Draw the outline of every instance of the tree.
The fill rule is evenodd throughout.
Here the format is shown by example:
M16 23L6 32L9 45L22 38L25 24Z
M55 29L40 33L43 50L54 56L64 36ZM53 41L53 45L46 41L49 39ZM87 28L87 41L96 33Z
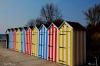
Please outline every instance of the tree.
M100 52L99 46L100 48L100 43L99 45L100 41L100 4L99 4L95 5L95 6L88 9L85 13L86 18L88 26L87 24L87 50L90 50L91 53L95 55L99 55L100 54L99 50Z
M37 18L36 19L36 26L39 27L42 25L40 24L44 24L44 21L39 17Z
M45 22L52 22L58 19L62 19L62 16L60 12L57 7L56 5L55 7L55 5L51 3L52 4L46 4L46 5L42 7L41 11L41 15L40 15L42 20Z
M26 25L27 27L30 26L35 26L36 24L36 20L34 19L32 19L28 21Z
M50 24L50 22L54 22L60 20L58 21L63 20L62 17L61 13L60 12L57 7L56 5L55 7L55 5L51 3L52 4L47 4L44 6L42 8L40 12L40 16L39 17L35 19L31 19L26 25L27 26L33 26L37 25L35 26L40 27L41 24L45 24L46 23Z
M95 6L88 9L85 13L85 14L87 21L88 25L95 26L99 24L100 24L100 4L96 5Z

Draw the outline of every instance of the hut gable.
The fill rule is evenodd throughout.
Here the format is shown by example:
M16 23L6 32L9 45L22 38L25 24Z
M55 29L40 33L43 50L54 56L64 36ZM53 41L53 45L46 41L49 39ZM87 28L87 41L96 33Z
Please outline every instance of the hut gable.
M46 28L47 27L43 24L42 24L39 29L40 31L42 28Z
M29 27L24 27L25 30L29 29L27 28Z
M49 27L48 28L49 30L52 26L53 24L54 26L54 27L58 28L57 27L54 23L51 23Z
M32 30L38 31L38 29L35 25Z
M7 29L5 33L9 33L10 31L10 29Z
M58 28L61 29L62 29L65 24L66 27L73 28L65 21L61 23L61 26L60 24Z
M21 27L19 27L19 30L22 31L24 29Z

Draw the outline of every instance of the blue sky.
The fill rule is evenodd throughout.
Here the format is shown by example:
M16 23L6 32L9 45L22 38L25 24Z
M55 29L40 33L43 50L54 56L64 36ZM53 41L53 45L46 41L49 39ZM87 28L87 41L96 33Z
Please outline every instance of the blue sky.
M67 20L78 22L85 26L86 24L86 22L85 17L83 13L90 7L94 6L96 4L100 3L100 0L0 0L0 33L4 33L5 32L7 28L20 27L24 26L30 19L34 19L38 17L40 14L41 7L48 3L53 3L58 6L58 7L60 10L62 14L64 19Z

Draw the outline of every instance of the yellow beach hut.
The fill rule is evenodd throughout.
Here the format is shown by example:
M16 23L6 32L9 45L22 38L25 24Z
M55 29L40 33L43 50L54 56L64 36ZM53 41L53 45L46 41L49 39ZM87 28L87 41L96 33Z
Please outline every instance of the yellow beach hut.
M32 55L37 56L38 56L38 32L39 32L37 27L35 26L36 27L31 27L32 29Z
M15 28L16 30L16 51L21 52L21 32L19 28Z
M86 32L84 27L78 23L74 22L64 21L59 27L58 35L58 39L57 52L57 62L63 64L70 66L78 66L86 62Z

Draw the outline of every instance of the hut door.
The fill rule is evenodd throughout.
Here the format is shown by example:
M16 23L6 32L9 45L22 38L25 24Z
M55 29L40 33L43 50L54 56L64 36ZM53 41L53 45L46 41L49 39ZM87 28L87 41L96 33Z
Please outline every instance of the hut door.
M14 49L16 52L16 32L14 30Z
M40 30L39 33L39 44L38 48L39 52L38 50L38 56L41 57L42 57L42 30Z
M39 57L45 58L44 57L44 40L45 42L44 38L44 34L43 30L40 30L39 39Z
M35 33L33 33L32 36L32 55L35 55L35 41L34 36L35 38Z
M60 57L59 62L63 64L67 63L66 62L66 48L67 50L66 46L67 42L66 44L67 39L66 41L67 38L68 40L66 31L60 31L60 43L59 47L60 51Z
M47 59L47 50L48 52L47 46L48 48L47 43L48 39L47 34L47 30L44 30L44 59Z
M53 37L52 29L49 29L49 35L48 33L49 37L48 36L49 40L48 49L49 50L48 55L48 60L52 60L53 58L53 46L52 43L53 39L52 35Z
M23 30L21 33L21 52L23 52L24 47L23 46L23 41L24 43L23 39L24 40Z
M38 52L37 54L38 48L38 33L36 31L32 33L32 55L37 56Z
M70 49L69 45L70 43L69 44L70 40L70 37L69 39L70 35L69 36L70 32L70 30L69 32L66 26L63 26L61 30L60 28L60 43L59 47L60 51L58 52L60 52L60 56L59 61L60 63L68 65L68 63L70 60L70 55L69 57L70 53L69 50L70 52L69 48Z
M28 46L29 42L29 32L27 30L26 35L26 54L28 54L28 50L29 50Z
M42 31L41 36L42 40L41 38L42 42L41 43L41 47L42 51L41 49L42 53L41 51L42 57L43 58L44 58L44 54L45 50L44 52L44 45L45 41L44 37L45 39L44 34L45 36L44 31Z

